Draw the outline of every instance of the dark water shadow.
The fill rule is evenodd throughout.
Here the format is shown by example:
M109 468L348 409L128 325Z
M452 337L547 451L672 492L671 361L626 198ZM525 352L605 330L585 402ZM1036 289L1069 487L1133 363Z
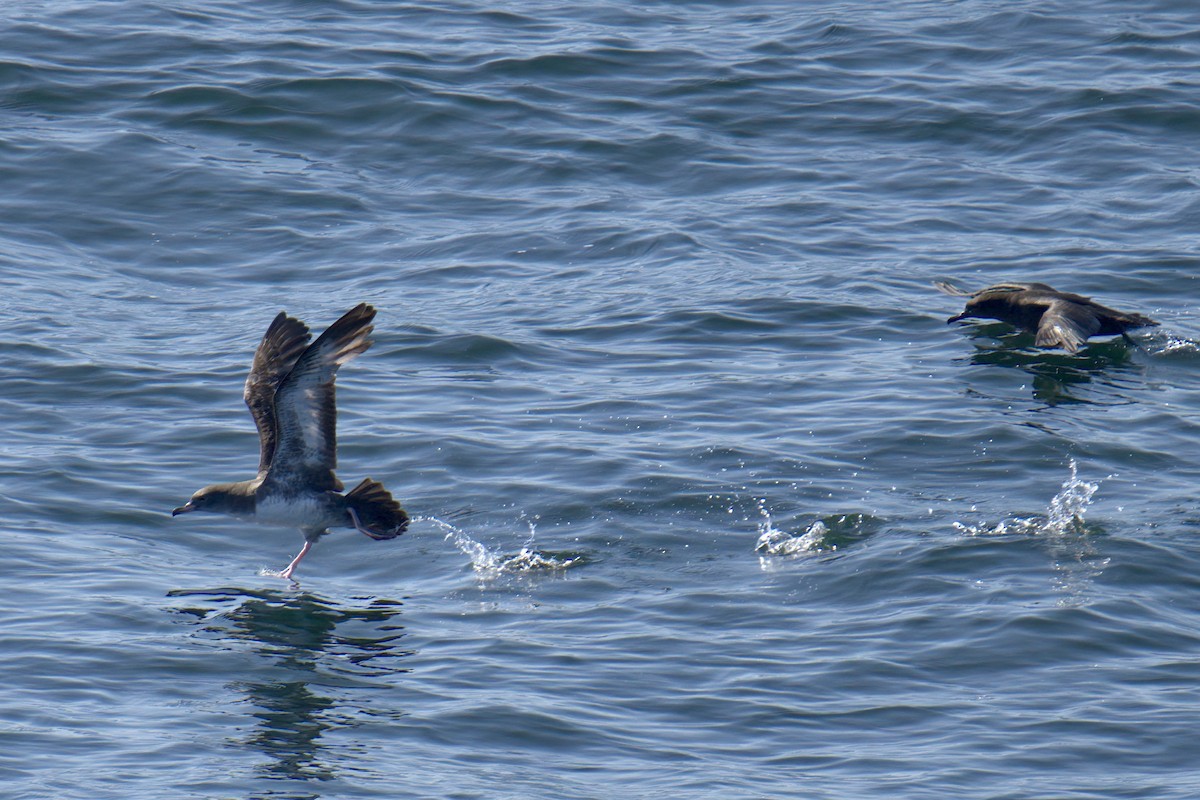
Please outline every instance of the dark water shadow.
M265 662L253 677L231 681L226 686L246 699L252 724L239 744L262 753L268 759L261 770L265 777L283 780L326 781L337 777L336 760L323 753L322 734L336 726L343 728L356 711L340 709L347 704L346 690L379 688L381 677L409 672L403 661L413 653L400 645L405 633L398 619L402 609L400 601L377 598L356 598L349 603L330 600L306 591L226 589L172 590L167 596L181 601L175 612L196 618L199 635L241 649L245 643ZM320 794L286 793L269 796L313 800Z
M1046 406L1077 404L1100 405L1117 405L1132 402L1130 398L1121 396L1104 399L1082 397L1080 391L1097 380L1111 385L1112 381L1105 378L1115 372L1128 372L1134 367L1133 354L1138 347L1119 337L1098 341L1090 341L1076 353L1035 347L1035 335L1022 331L1015 331L1008 325L998 323L971 326L969 334L976 349L969 359L972 365L1001 367L1020 370L1029 373L1033 399Z

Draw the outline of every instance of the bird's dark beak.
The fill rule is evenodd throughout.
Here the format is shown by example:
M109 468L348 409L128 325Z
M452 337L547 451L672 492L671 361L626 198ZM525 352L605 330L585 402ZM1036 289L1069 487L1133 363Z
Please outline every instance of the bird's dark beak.
M183 506L173 509L172 514L173 517L178 515L184 513L190 512L195 510L195 507L190 501Z
M961 321L971 316L966 311L957 315L951 317L945 322L949 324Z

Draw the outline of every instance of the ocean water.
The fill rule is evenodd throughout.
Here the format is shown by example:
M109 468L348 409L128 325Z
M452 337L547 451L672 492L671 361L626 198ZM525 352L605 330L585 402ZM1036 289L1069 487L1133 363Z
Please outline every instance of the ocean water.
M0 586L0 784L7 799L317 798L1195 798L1200 788L1194 733L1200 713L1200 347L1196 309L1200 200L1200 21L1188 3L942 2L474 2L56 2L6 4L0 50ZM381 543L342 529L320 541L291 584L270 576L297 552L298 532L169 511L203 484L252 476L258 445L240 391L256 341L281 308L320 330L361 300L379 307L374 347L339 374L339 474L349 486L368 475L388 485L415 519L403 538ZM1040 280L1161 321L1128 342L1098 339L1076 355L1042 349L1001 323L946 326L963 301L936 293L934 279L976 288L1000 280Z

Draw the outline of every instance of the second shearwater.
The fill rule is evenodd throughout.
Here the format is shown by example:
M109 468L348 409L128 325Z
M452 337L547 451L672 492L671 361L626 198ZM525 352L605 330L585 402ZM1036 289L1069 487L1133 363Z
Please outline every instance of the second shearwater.
M1076 353L1089 337L1096 335L1120 335L1128 339L1126 331L1159 323L1140 314L1123 312L1101 305L1084 296L1055 290L1047 284L1012 282L1001 283L973 292L966 292L947 282L937 281L934 285L945 294L968 297L965 310L946 321L951 323L970 318L984 318L1000 320L1036 334L1035 346L1049 348L1060 347L1071 353Z

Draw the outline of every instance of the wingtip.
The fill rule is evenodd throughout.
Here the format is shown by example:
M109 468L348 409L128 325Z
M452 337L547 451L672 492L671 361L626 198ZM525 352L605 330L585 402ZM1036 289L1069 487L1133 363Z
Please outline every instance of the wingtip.
M377 309L372 305L366 302L361 302L344 314L336 322L331 325L330 329L355 331L358 337L364 337L370 334L374 328L372 324L377 314Z
M353 314L357 317L360 317L365 320L370 320L375 317L377 310L374 306L366 302L361 302L350 310L349 314Z
M948 295L957 297L970 296L970 293L962 289L947 281L935 280L931 284L941 292Z
M291 316L285 311L281 310L273 319L263 337L264 341L275 340L282 341L286 338L292 340L304 339L306 342L310 335L310 330L305 323Z

